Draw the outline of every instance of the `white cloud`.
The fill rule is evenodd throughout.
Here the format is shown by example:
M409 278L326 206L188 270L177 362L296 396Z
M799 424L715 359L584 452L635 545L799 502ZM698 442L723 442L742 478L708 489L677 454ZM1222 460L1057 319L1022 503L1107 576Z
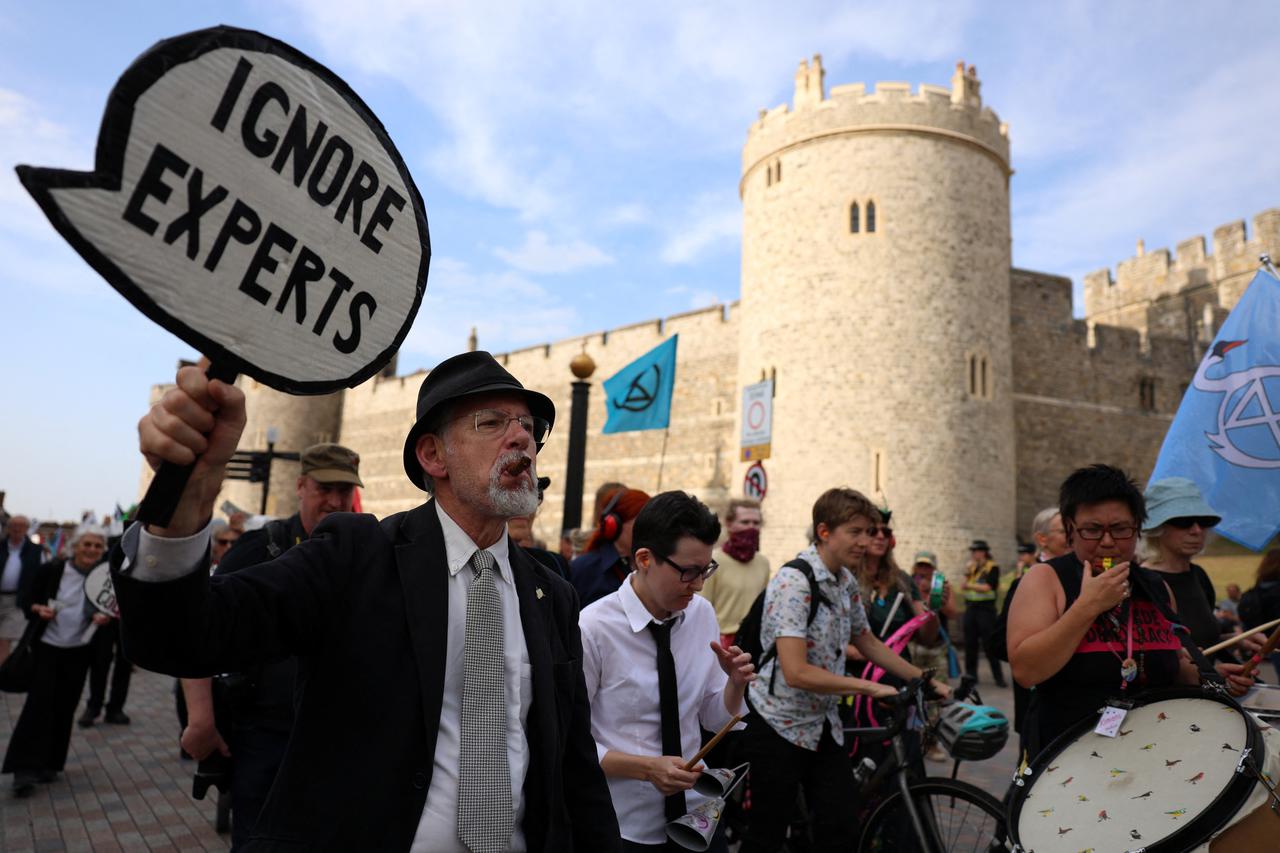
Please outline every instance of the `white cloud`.
M514 271L496 273L477 271L463 261L445 257L433 257L431 264L429 283L418 314L401 350L408 354L416 354L423 365L431 365L465 348L471 328L476 328L480 349L502 352L565 337L578 327L580 320L573 308L565 305L544 288ZM401 369L414 369L413 358L402 358Z
M554 274L571 272L590 267L612 264L614 259L598 248L581 240L573 240L558 244L551 243L546 233L539 230L531 230L526 235L524 243L514 250L499 248L494 251L497 256L518 270L536 274Z
M736 250L740 240L742 217L740 206L733 194L709 193L694 199L684 216L671 223L660 251L660 259L669 264L689 264L715 251Z

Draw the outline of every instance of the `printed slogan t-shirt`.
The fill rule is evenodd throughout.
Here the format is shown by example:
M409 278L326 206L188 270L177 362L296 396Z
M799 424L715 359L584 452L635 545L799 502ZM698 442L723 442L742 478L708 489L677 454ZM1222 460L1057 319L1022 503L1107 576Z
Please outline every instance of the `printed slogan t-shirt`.
M1097 712L1109 698L1132 695L1142 690L1171 685L1177 675L1179 642L1171 625L1150 597L1155 594L1167 608L1168 598L1160 574L1136 565L1130 569L1132 595L1120 608L1098 615L1063 668L1035 688L1027 729L1032 756L1056 737L1081 719ZM1065 594L1064 612L1079 598L1083 565L1073 552L1047 562L1058 576ZM1137 678L1122 690L1121 664L1128 654L1129 618L1131 613L1132 617L1132 655L1139 668Z

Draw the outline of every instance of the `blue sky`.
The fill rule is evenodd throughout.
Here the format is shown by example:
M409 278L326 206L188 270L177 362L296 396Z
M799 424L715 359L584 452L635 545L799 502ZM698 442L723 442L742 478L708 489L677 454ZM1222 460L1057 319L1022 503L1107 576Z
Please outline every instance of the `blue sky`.
M190 349L143 318L91 271L55 234L12 176L13 163L86 169L91 163L102 107L113 83L131 60L158 39L221 22L261 30L303 50L343 75L380 117L403 154L427 205L434 251L427 295L400 358L402 372L428 366L463 347L473 325L484 348L501 351L734 299L739 289L739 150L757 110L789 101L797 61L821 52L830 84L892 80L947 85L957 58L977 65L985 99L1010 126L1015 174L1012 182L1014 262L1075 278L1129 256L1140 236L1151 250L1280 204L1280 157L1276 157L1280 8L1268 1L1219 4L1086 2L718 3L456 2L297 0L268 3L44 2L0 6L0 354L7 400L0 424L0 481L10 511L65 517L135 499L139 466L134 428L153 382L164 381Z

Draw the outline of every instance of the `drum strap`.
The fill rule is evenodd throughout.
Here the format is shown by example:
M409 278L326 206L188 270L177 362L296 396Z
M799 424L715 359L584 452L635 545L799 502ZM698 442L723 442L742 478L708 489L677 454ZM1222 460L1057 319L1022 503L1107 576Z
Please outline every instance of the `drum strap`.
M1130 575L1143 590L1148 598L1164 618L1170 622L1173 627L1173 632L1187 651L1201 673L1202 681L1218 684L1224 683L1224 679L1215 669L1213 664L1193 641L1188 630L1179 623L1177 615L1171 610L1165 597L1152 589L1144 572L1138 571Z

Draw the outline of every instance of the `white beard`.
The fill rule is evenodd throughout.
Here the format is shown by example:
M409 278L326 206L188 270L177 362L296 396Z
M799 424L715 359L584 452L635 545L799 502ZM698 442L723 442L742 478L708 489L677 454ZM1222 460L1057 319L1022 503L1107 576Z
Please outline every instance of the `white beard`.
M534 462L522 476L516 488L505 488L502 484L501 479L504 469L526 456L518 451L509 451L499 458L491 470L487 493L493 510L496 515L507 518L534 514L538 507L538 495Z

